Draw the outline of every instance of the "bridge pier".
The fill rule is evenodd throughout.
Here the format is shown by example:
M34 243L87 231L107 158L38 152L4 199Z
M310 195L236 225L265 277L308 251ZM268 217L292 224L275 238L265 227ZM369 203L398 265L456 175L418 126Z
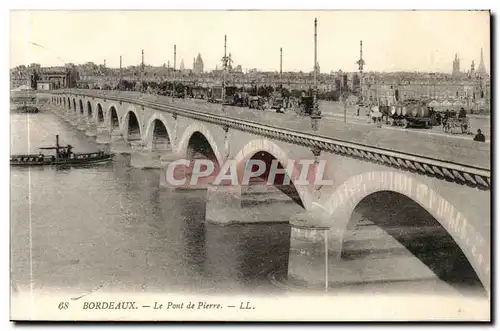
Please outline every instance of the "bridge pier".
M132 152L131 153L130 165L135 168L146 169L157 169L163 167L162 162L160 158L163 152L169 152L168 150L164 151L154 150L152 149L151 145L141 141L135 141L131 143Z
M110 144L111 142L111 133L109 128L104 124L102 123L97 126L96 139L96 143L99 144Z
M343 239L343 229L331 228L331 223L327 222L327 218L322 211L309 211L304 213L296 215L290 222L291 227L290 244L288 271L288 277L289 281L303 283L308 285L325 286L338 277L345 277L345 273L350 271L346 269L340 268L338 266L341 260L341 256Z
M110 149L112 153L125 154L130 154L131 150L129 143L125 140L122 134L119 130L114 130L111 132L111 136Z
M82 119L79 115L73 112L70 112L69 115L69 122L72 126L76 128L80 123L80 122Z
M68 116L69 124L76 128L78 125L80 118L81 117L74 113L73 112L67 111Z
M87 120L82 116L80 116L77 122L76 129L80 131L86 131L87 129Z
M159 186L162 188L166 188L171 190L175 190L179 189L182 190L186 190L193 189L193 187L190 187L188 182L186 185L179 186L175 186L171 184L167 181L166 175L168 166L171 162L179 160L184 158L186 158L171 149L167 151L162 151L159 158L160 162L160 170L161 168L160 175ZM198 189L200 188L195 188Z
M273 186L257 185L244 186L234 185L213 185L207 184L207 191L206 216L205 218L207 222L223 225L255 223L288 223L292 217L303 209L298 205L289 197Z
M59 105L55 104L53 104L53 108L51 108L52 112L53 113L64 121L69 122L68 117L69 119L69 115L66 109Z
M87 129L85 133L86 136L92 137L96 137L97 135L97 126L91 119L87 120Z
M61 109L58 114L64 121L70 124L72 123L73 119L73 118L72 114L67 111L68 110L62 109Z
M52 113L61 118L64 119L65 115L65 113L63 109L61 109L61 107L55 104L54 104L52 108L51 109Z

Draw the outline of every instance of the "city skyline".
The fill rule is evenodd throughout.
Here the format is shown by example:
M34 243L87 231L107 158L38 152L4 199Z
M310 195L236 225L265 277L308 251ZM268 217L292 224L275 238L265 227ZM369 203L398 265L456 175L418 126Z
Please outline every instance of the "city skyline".
M106 59L107 66L117 68L121 54L124 67L141 64L141 48L145 54L145 65L160 66L169 62L173 66L173 46L177 44L177 69L183 59L191 69L191 59L201 52L206 70L221 68L225 33L228 37L228 50L232 55L234 67L239 64L245 69L257 69L263 71L279 71L279 49L283 47L283 71L297 71L310 72L313 68L313 20L318 17L318 62L323 72L342 70L352 72L357 70L356 62L359 58L359 41L363 39L363 58L366 64L365 71L414 71L451 73L455 53L459 55L462 71L466 71L472 61L479 65L481 47L484 52L484 62L489 73L490 67L490 19L488 11L316 11L62 11L12 11L10 17L10 67L38 62L43 66L58 66L67 63L81 64L87 62L103 64ZM170 31L184 31L172 35Z

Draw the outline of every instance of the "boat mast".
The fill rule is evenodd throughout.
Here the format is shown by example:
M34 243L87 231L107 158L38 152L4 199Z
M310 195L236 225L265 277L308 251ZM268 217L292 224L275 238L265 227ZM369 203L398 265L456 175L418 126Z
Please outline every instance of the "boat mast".
M59 150L60 146L59 145L59 135L56 135L56 159L60 158L59 157Z

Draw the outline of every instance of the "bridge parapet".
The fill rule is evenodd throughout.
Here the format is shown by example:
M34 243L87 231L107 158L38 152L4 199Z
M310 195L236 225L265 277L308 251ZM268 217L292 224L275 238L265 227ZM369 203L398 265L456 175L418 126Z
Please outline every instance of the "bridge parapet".
M274 124L264 124L253 120L237 118L234 113L223 112L213 107L209 108L198 107L195 103L186 103L178 102L171 104L170 98L127 91L72 90L60 90L52 93L105 99L129 103L162 111L197 120L227 127L235 130L242 131L269 138L330 153L365 161L412 172L431 177L477 188L483 190L491 190L491 177L489 168L485 166L478 166L430 157L402 151L396 151L391 149L339 139L318 134L308 130L298 130L296 127L292 129ZM482 155L488 151L482 150Z

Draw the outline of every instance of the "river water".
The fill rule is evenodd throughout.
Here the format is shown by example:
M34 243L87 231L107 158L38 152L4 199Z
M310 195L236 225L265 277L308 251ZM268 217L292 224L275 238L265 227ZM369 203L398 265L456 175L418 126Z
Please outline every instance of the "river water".
M65 291L86 293L100 287L108 291L152 291L212 293L229 292L281 291L271 284L267 276L271 271L287 269L290 230L288 225L254 225L222 227L203 222L205 211L205 193L201 191L177 192L159 188L159 171L134 169L129 166L129 156L116 155L114 163L83 168L60 169L50 168L11 168L11 260L13 281L20 290L32 288L44 292ZM55 134L59 134L61 144L71 144L77 152L95 151L100 148L82 133L77 131L51 113L41 113L33 115L11 114L11 154L38 153L37 147L55 145Z
M282 293L290 291L286 286L276 286L269 275L286 273L288 267L290 228L288 224L265 224L222 226L205 223L205 191L173 191L159 187L159 170L143 170L130 167L130 156L116 155L113 163L82 168L11 168L11 267L12 283L21 291L33 291L45 293L67 292L86 294L99 290L110 292L152 292L214 294L229 293ZM35 114L11 114L11 154L38 153L37 147L55 145L55 135L59 133L61 145L71 144L76 152L90 152L103 148L48 111ZM424 281L380 285L366 284L351 285L335 291L392 292L410 291L417 292L425 290L434 293L455 293L450 287L435 278Z

